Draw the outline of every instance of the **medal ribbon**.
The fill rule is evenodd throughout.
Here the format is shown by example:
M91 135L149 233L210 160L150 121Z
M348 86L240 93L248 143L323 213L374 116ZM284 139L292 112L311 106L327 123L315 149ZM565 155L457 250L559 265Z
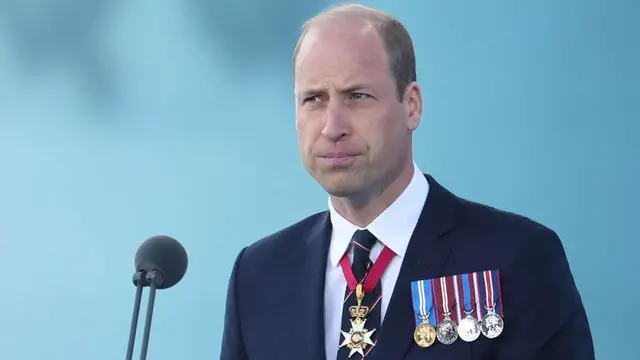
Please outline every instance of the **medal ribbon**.
M449 299L447 285L446 278L442 276L439 280L442 291L442 305L443 317L446 317L445 314L451 315L452 310L449 304Z
M478 273L475 271L472 275L473 287L474 299L475 307L474 311L476 314L476 318L481 319L482 317L481 307L480 303L481 301L481 297L479 293L478 277Z
M469 274L461 274L463 288L464 306L465 313L470 315L474 308L473 306L474 302L474 294L471 289L469 278Z
M492 310L496 313L502 316L503 315L501 299L500 286L499 279L498 270L487 270L482 272L483 289L485 297L487 312Z
M496 313L499 313L504 318L504 310L502 306L501 285L500 280L500 274L499 270L491 270L492 277L492 281L494 298L496 303L495 308Z
M464 301L459 300L462 298L460 294L461 292L462 283L460 275L454 275L451 279L451 288L454 297L455 315L456 320L459 321L463 319Z
M377 259L368 272L363 283L364 292L368 292L373 290L380 279L386 268L393 257L395 255L391 249L385 246ZM345 253L340 262L348 287L351 291L355 291L358 284L358 282L353 273L347 253Z
M491 277L491 272L488 270L483 272L485 292L486 292L486 306L489 311L494 309L495 305L494 295L493 288L493 281Z
M432 283L432 279L426 280L415 281L411 283L412 291L412 295L416 324L419 325L427 320L432 325L436 324L436 313L432 310L433 306Z
M446 318L445 314L448 312L451 312L451 308L449 307L449 303L446 280L446 277L442 277L432 280L433 288L434 304L434 308L436 312L436 317L438 324L442 322Z
M447 290L442 288L442 278L437 278L432 280L433 293L434 303L434 310L436 313L436 319L438 324L444 320L444 314L446 311L446 300L442 302L443 298L443 290L445 291Z
M446 276L448 277L443 277L442 284L444 291L446 291L446 297L448 305L448 309L451 313L450 316L452 321L457 322L459 319L460 313L459 298L457 295L457 285L458 281L456 276Z

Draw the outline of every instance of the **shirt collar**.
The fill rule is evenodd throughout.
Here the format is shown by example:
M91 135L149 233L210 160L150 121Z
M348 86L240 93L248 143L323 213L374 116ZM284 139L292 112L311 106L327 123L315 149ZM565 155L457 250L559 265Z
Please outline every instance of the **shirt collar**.
M430 188L427 180L418 166L414 162L414 171L412 179L407 187L395 201L366 227L380 242L388 247L400 258L404 257L407 247L425 203ZM361 228L351 223L336 211L330 199L328 204L332 226L332 238L329 251L331 266L337 266L341 258L348 249L353 233Z

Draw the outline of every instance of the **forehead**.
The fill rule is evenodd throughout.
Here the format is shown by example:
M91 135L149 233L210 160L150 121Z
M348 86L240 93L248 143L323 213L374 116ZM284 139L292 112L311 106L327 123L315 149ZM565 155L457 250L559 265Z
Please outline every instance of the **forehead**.
M382 41L376 30L372 27L341 25L325 26L310 29L301 43L295 66L295 77L297 86L309 85L326 81L330 79L342 81L361 81L365 80L374 81L390 77L387 56Z

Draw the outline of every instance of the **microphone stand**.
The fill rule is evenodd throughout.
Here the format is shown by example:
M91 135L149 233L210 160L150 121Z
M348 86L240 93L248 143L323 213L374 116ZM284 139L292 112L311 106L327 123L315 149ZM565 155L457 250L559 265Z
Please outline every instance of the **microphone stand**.
M150 287L150 288L144 332L143 333L143 340L140 357L140 360L146 360L147 352L154 306L155 300L156 291L157 287L161 286L163 282L162 274L158 271L154 270L146 275L146 279Z
M128 345L127 349L126 360L132 360L135 339L139 316L143 288L149 286L150 288L143 338L142 346L140 356L140 360L146 360L152 319L155 300L156 291L158 287L162 286L163 280L161 272L156 270L147 273L141 269L133 275L133 282L136 287L136 292Z
M128 346L127 351L126 360L132 360L133 352L138 321L142 295L143 287L147 285L146 275L144 271L139 271L134 274L133 278L133 282L136 287L136 292L130 331Z

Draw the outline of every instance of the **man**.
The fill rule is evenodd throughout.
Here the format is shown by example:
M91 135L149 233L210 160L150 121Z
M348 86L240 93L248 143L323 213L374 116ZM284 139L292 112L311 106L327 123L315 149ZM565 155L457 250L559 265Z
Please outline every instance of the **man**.
M296 119L301 155L306 169L329 194L328 210L308 217L243 249L236 259L230 280L221 355L222 360L355 359L398 360L402 359L563 360L594 360L594 352L587 318L560 241L553 231L527 218L456 197L417 167L412 158L412 133L418 127L424 107L417 82L412 41L402 24L387 14L359 5L342 5L319 15L307 22L294 55Z

